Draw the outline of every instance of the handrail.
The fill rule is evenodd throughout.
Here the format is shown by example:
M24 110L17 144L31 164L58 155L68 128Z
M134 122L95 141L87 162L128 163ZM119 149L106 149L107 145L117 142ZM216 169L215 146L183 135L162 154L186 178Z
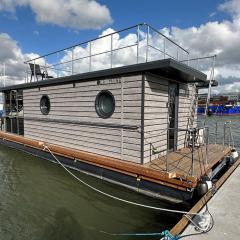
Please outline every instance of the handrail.
M205 127L182 128L169 128L163 129L159 135L161 135L165 132L167 132L167 141L169 144L169 132L172 131L180 132L184 132L189 135L188 136L187 140L183 143L178 143L174 144L176 149L180 149L178 147L183 145L184 143L184 147L188 147L191 151L191 168L190 168L188 173L192 176L194 176L194 166L196 161L195 160L194 154L197 149L198 152L199 146L204 146L206 152L204 160L203 158L201 163L199 157L199 164L207 165L208 163L208 155L209 135L209 130L208 126L203 126ZM151 145L150 146L150 163L152 160L152 156L156 154L160 154L164 151L166 158L166 167L165 171L169 172L169 168L168 157L169 154L168 143L166 148L162 149L159 151L155 148L153 143L148 141L146 137L146 142ZM199 130L203 129L202 135L199 134ZM177 154L179 152L175 151L176 155ZM184 153L179 153L179 154L184 155ZM199 139L202 137L202 140Z
M185 49L176 43L165 35L160 32L151 26L146 23L141 23L139 24L138 24L122 29L121 30L110 33L96 38L76 44L72 45L68 47L51 52L47 54L45 54L36 58L34 58L24 62L24 63L28 63L51 55L54 54L71 49L78 46L84 45L84 44L98 40L112 35L125 31L135 28L139 26L146 26L148 27L162 36L184 51L188 54L190 53Z
M168 58L173 59L181 63L187 62L188 66L190 61L211 58L211 56L196 58L189 58L189 51L185 49L168 37L155 28L145 23L140 23L99 37L70 46L23 62L26 64L30 63L40 65L40 64L46 69L51 69L51 76L58 77L75 74L83 72L90 72L100 68L102 69L111 68L118 66L135 64ZM129 42L120 43L112 37L116 34L127 31L133 29L130 33L134 34L133 41ZM121 52L115 53L124 49L132 49L129 52L129 61L125 62L121 60ZM107 37L111 37L107 43L106 47L98 49L98 45L96 41ZM37 79L35 75L32 79L32 72L30 81L36 81ZM57 66L63 66L61 70L53 68ZM26 70L26 83L28 81L29 76ZM83 46L81 51L74 47ZM102 55L102 59L93 58ZM165 46L169 43L174 44L172 45ZM115 41L119 44L114 45ZM153 40L161 40L161 42ZM176 50L174 46L177 46ZM161 56L157 53L161 53ZM63 52L68 50L68 52ZM42 59L42 61L38 60Z
M202 57L191 58L189 59L178 61L181 62L192 61L206 59L210 59L211 57L211 59L215 57L217 57L216 53L215 55L206 56Z
M151 29L159 34L165 38L169 41L171 42L175 45L180 48L188 54L190 53L185 49L169 38L165 35L161 33L161 32L149 25L148 25L150 29Z
M68 50L78 46L83 45L87 43L101 39L112 35L115 34L132 29L138 26L146 25L146 23L142 23L138 24L122 29L118 31L116 31L112 33L107 34L96 38L94 38L90 40L85 41L77 44L72 45L69 47L68 47L54 51L36 58L32 59L29 60L24 62L24 63L28 63L35 60L46 57L53 54Z

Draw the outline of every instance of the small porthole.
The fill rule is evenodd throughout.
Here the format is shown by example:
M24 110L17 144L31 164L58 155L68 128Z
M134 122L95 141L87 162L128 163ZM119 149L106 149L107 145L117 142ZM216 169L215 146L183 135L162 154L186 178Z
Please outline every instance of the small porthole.
M40 109L43 115L48 115L50 111L50 100L48 96L47 95L43 95L41 98L40 103Z
M95 104L95 108L98 115L102 118L108 118L114 113L115 107L115 101L114 97L110 91L105 90L98 93L98 95L96 97Z

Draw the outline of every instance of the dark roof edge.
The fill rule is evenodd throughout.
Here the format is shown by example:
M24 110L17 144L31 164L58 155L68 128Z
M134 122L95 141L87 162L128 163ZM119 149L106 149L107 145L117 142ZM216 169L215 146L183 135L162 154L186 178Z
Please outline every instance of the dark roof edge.
M152 70L160 69L166 67L171 67L188 75L193 77L195 82L205 82L207 77L205 74L195 69L190 67L185 64L179 62L172 59L165 59L149 62L136 64L109 69L102 70L91 72L84 73L63 77L29 83L19 84L0 88L0 91L3 91L15 89L22 89L46 86L60 84L70 83L81 80L90 80L88 79L107 77L115 75L126 74L141 72Z
M197 84L197 88L201 89L204 88L208 88L210 83L210 80L208 80L204 82L200 82ZM212 80L211 83L212 88L213 87L217 87L218 85L218 81L216 80Z

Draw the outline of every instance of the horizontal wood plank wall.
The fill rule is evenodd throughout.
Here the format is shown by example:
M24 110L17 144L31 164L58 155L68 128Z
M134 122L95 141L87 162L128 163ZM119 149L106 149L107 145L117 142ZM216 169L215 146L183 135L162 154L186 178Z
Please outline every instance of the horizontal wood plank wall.
M145 85L145 95L144 126L144 163L149 162L151 158L152 160L160 155L158 154L152 155L150 147L151 144L158 151L162 151L161 155L165 155L167 146L167 134L166 130L168 125L168 109L167 105L168 101L168 80L151 74L146 74Z
M80 82L72 84L59 85L23 90L24 108L24 115L25 119L24 126L24 136L30 138L77 149L134 162L140 163L141 143L141 135L139 129L116 128L109 126L96 126L98 124L132 125L140 128L141 120L141 88L142 74L126 76L115 78L109 78ZM108 90L115 96L115 111L111 117L107 119L103 119L98 116L95 110L95 101L96 95L102 90ZM45 93L49 96L51 103L51 109L49 115L43 115L40 110L40 99ZM61 120L87 122L92 123L89 125L73 124L61 123ZM42 121L40 120L58 120L58 122Z
M192 84L186 84L183 83L179 84L179 100L178 121L178 128L184 129L188 129L190 127L195 127L196 125L196 111L197 105L196 92L196 87ZM181 131L182 132L178 132L178 149L182 148L186 145L187 135L186 137L187 132ZM191 124L192 122L192 126L190 126Z

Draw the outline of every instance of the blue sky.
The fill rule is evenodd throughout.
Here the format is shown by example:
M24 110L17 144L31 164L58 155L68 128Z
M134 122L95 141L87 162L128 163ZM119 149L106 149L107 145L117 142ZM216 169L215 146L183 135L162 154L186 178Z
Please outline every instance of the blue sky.
M227 14L217 11L217 6L224 1L210 0L197 1L189 0L184 0L180 1L174 0L163 1L153 0L152 1L146 0L124 0L118 1L100 0L99 3L107 6L110 11L113 21L112 23L106 25L105 27L110 27L117 30L142 22L146 22L155 27L159 28L175 26L183 28L194 26L198 26L207 22L210 20L214 21L216 20L220 21L224 18L227 18ZM35 20L35 13L27 6L25 7L18 7L14 14L3 10L0 15L0 31L8 34L19 43L19 45L24 52L35 52L40 54L44 54L73 44L93 38L100 34L102 29L98 30L91 29L83 30L79 30L68 27L64 27L51 24L40 23ZM218 12L212 17L209 16L214 12Z
M21 64L27 59L41 55L85 41L98 36L108 28L107 32L120 29L143 22L148 23L158 29L191 52L193 56L203 56L217 54L216 74L215 78L219 81L220 86L216 91L240 91L240 0L204 0L200 1L194 0L127 0L116 1L112 0L56 0L52 1L48 0L0 0L0 67L3 62L7 65L9 75L13 79L17 79L21 76L15 76L14 74L24 68Z

